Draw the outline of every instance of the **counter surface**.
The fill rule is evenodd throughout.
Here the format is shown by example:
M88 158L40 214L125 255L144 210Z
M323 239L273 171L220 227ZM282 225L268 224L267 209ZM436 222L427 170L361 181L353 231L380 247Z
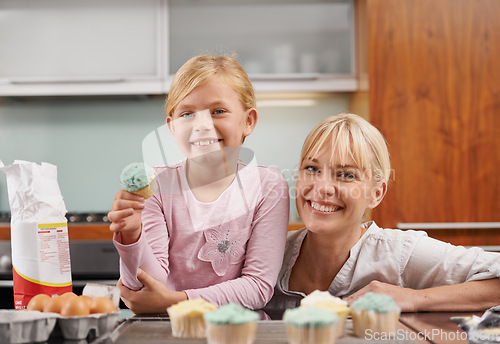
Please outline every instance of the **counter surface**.
M129 319L122 324L115 332L106 338L102 338L94 343L110 344L108 343L133 344L141 343L148 344L158 344L162 343L183 344L202 344L207 343L206 339L182 339L173 337L172 335L170 322L166 319L162 320L154 319ZM265 343L282 344L287 344L286 326L283 321L275 320L271 321L258 321L255 344ZM348 321L346 327L346 335L335 342L339 344L345 344L350 343L357 344L372 343L370 344L385 343L391 343L395 341L391 340L372 340L359 338L352 336L352 323ZM410 331L401 323L401 337L411 338ZM413 344L419 342L408 339L400 338L397 342L403 344Z
M408 344L423 343L446 344L467 344L467 335L456 324L450 321L450 317L479 315L483 312L472 313L465 312L434 312L430 313L403 313L400 319L399 328L395 338L389 339L381 337L362 338L354 337L352 333L352 323L349 318L346 325L346 335L335 342L339 344L355 343L362 344L397 343ZM123 344L134 343L155 344L159 343L198 344L206 343L206 339L179 339L172 336L170 324L167 317L157 316L137 316L130 318L122 316L122 321L115 330L94 340L93 344L103 344L118 343ZM264 343L287 344L286 325L281 320L265 320L258 322L255 344Z

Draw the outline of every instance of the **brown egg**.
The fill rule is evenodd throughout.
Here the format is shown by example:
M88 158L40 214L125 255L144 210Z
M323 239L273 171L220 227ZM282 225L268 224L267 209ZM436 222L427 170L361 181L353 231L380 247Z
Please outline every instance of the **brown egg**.
M93 300L90 296L84 295L80 295L79 298L83 299L87 304L89 306L89 310L91 308Z
M63 316L85 316L90 314L90 309L85 299L78 297L67 297L62 306L60 314Z
M51 298L49 295L43 294L37 294L30 300L27 306L27 310L34 311L39 311L43 312L44 308L46 304Z
M63 305L65 301L64 297L57 295L59 296L54 296L49 299L46 303L43 309L43 312L49 312L60 313Z
M77 297L79 296L72 292L67 292L63 294L62 293L61 297L66 298L72 298Z
M115 306L112 301L108 298L104 297L97 297L93 299L92 305L90 311L92 313L111 313L116 311L117 310Z

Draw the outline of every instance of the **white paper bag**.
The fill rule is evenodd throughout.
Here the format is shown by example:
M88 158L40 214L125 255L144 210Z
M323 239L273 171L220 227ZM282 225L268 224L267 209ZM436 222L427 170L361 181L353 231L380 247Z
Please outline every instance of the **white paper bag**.
M57 181L57 167L47 163L37 164L25 161L15 161L11 166L4 166L0 160L0 169L6 173L9 202L11 210L11 238L15 309L24 309L31 298L36 294L43 293L50 295L61 294L72 290L71 271L67 221L65 215L67 211Z

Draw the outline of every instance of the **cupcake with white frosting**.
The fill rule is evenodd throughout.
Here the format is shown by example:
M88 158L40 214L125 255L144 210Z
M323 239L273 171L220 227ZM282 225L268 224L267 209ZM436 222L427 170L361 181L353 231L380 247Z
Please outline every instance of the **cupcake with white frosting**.
M185 338L205 338L206 326L203 315L206 313L217 309L217 306L203 299L199 298L199 299L188 300L182 301L168 308L167 311L169 315L172 329L172 333L174 337Z
M313 306L335 313L339 317L339 321L337 325L337 336L340 337L344 335L344 330L347 318L349 314L350 310L347 302L339 298L332 295L327 291L322 291L316 290L311 293L301 300L301 307Z

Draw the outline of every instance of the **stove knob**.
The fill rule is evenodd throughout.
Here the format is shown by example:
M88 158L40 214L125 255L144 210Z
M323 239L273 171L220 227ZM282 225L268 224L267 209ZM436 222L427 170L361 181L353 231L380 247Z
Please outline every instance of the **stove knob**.
M12 264L11 257L8 255L4 255L0 257L0 271L7 271L12 269Z

